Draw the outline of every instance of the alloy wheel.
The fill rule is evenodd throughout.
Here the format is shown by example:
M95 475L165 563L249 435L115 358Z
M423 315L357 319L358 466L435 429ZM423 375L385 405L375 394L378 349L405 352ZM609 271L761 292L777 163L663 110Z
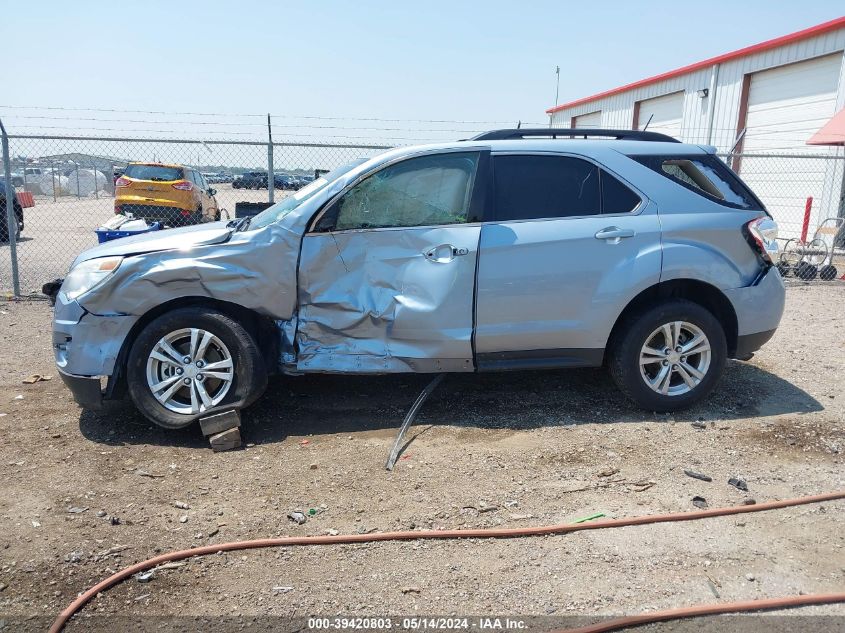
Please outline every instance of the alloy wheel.
M194 414L203 412L219 404L229 391L235 375L232 355L224 343L212 333L198 328L183 328L167 334L155 344L147 359L146 374L148 387L158 402L168 410L181 414Z
M647 338L640 351L639 360L640 373L646 384L654 391L662 395L677 396L688 393L697 387L705 377L711 365L711 349L709 339L697 325L684 321L674 321L662 325L653 331Z

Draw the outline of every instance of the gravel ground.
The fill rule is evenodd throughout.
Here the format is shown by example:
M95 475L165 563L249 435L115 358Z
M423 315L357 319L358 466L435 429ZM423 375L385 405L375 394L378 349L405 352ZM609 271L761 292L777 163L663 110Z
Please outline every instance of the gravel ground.
M55 374L50 351L50 308L44 303L0 303L0 479L0 628L39 630L79 592L121 567L169 550L250 538L396 530L540 525L572 521L598 512L613 517L693 510L692 496L703 495L712 508L844 489L845 409L845 284L790 286L785 318L775 338L751 362L730 362L723 382L708 402L675 416L644 413L623 400L602 370L450 376L433 394L408 436L413 440L392 474L382 467L400 420L427 380L424 376L276 378L265 397L244 413L244 450L213 454L196 428L173 433L153 427L124 402L97 413L79 411L59 379L22 385L28 374ZM516 540L418 542L260 550L192 559L179 568L158 571L150 583L128 581L93 600L67 630L89 630L120 616L160 623L155 616L230 617L240 626L258 616L485 614L521 616L607 616L702 603L845 590L845 502L832 502L748 515ZM788 616L835 615L832 626L842 627L845 605L805 608ZM302 526L285 518L289 511L318 511ZM765 631L780 630L771 621L756 615L741 626L765 622ZM747 480L748 493L726 484L730 476ZM684 468L712 476L710 483L685 476ZM668 625L647 630L682 630Z

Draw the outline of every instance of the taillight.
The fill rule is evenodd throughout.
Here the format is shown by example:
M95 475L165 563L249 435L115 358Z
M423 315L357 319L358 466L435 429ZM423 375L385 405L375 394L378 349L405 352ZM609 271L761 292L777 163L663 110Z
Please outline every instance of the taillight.
M193 184L188 181L183 181L172 184L172 188L183 191L191 191L193 188Z
M115 182L115 187L118 188L127 187L131 185L132 181L127 178L120 176Z
M769 217L758 218L746 224L746 236L753 249L768 263L773 264L777 258L779 250L777 241L778 229L777 223Z
M122 208L119 206L115 206L114 209L114 213L117 214L121 214L122 212Z

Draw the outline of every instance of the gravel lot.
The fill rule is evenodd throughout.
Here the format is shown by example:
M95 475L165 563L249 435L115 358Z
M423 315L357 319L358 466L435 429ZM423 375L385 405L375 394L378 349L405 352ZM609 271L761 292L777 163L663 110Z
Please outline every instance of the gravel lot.
M100 192L99 197L79 198L71 196L63 196L54 201L51 196L35 195L35 206L24 210L25 228L17 245L22 295L39 294L43 283L65 275L71 263L80 252L97 244L97 240L94 230L114 215L114 197ZM233 189L231 183L212 185L217 191L216 198L221 209L227 210L233 219L236 201L267 202L268 190L255 190ZM11 268L8 243L1 243L0 248L0 292L12 289ZM291 192L276 190L277 201Z
M265 397L244 414L245 449L214 455L195 428L173 433L152 426L122 402L101 413L79 412L60 380L22 385L28 374L55 374L50 351L50 309L44 302L0 303L0 479L0 630L39 630L79 592L121 567L165 551L210 543L264 537L414 529L541 525L572 521L598 512L613 517L693 510L692 496L701 495L714 507L833 491L845 487L845 354L845 284L790 286L786 316L776 336L751 362L730 362L723 383L708 403L674 416L648 414L623 401L604 372L597 370L450 376L429 400L408 436L413 440L392 474L382 468L399 421L427 380L424 376L277 378ZM845 587L845 502L835 502L740 516L505 541L415 542L261 550L189 560L184 566L157 572L150 583L128 581L96 598L67 629L117 628L117 615L157 624L156 616L230 617L244 629L257 616L478 614L568 616L607 616L702 603L840 591ZM799 615L838 615L829 625L842 627L845 604L790 611L789 618L748 618L741 627L765 623L765 630L820 630L822 619L792 620ZM318 509L303 526L287 520L289 511ZM733 475L748 481L747 494L726 484ZM711 484L685 476L685 467L712 476ZM674 624L640 630L703 630Z

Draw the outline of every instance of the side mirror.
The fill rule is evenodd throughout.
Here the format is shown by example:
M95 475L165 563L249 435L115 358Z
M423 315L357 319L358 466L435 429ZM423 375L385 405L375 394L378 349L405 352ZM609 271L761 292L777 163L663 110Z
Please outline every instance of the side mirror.
M209 196L213 196L216 195L217 191L217 190L213 188L209 188L207 191L207 192Z

